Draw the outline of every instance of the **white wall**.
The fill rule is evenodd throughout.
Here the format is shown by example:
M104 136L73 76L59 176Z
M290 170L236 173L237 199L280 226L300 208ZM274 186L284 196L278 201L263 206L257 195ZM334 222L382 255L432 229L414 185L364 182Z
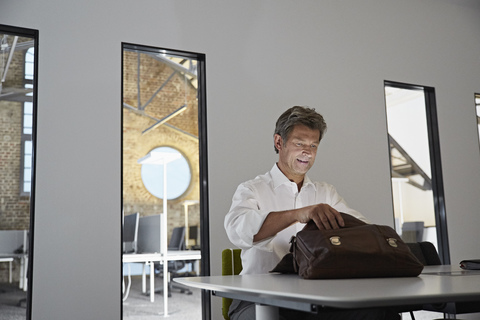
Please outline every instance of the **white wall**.
M120 223L121 41L205 53L207 66L210 217L212 274L220 274L220 252L227 241L223 228L223 217L229 208L232 195L238 183L270 169L276 159L272 144L273 125L279 114L294 104L310 105L325 115L329 128L310 176L335 184L351 206L361 211L376 223L393 224L383 87L383 80L389 80L432 86L436 88L441 148L452 262L479 256L478 250L480 217L477 207L480 190L480 159L473 94L480 91L480 65L478 61L480 26L480 7L475 1L455 0L282 1L174 1L166 0L122 1L7 0L0 3L0 23L40 30L39 68L37 181L33 289L33 319L120 319ZM214 298L214 319L219 319L220 309L218 298Z

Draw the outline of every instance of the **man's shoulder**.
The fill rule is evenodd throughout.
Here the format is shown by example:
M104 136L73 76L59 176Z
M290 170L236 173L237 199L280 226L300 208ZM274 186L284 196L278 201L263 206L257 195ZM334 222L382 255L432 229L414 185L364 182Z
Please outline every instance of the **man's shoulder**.
M271 190L272 188L273 183L272 182L272 178L270 172L266 172L266 173L259 175L258 174L255 178L248 180L247 180L241 183L240 184L238 188L239 190L245 188L250 190L255 193L262 192L262 193L266 191L267 190Z
M331 184L327 182L323 181L314 181L310 180L310 183L315 186L315 189L318 190L335 190L335 187Z
M310 181L317 186L330 187L334 187L333 185L327 182L323 181Z
M269 184L272 180L272 178L270 172L266 172L266 173L259 175L258 175L254 178L246 181L241 184L248 185L252 185Z

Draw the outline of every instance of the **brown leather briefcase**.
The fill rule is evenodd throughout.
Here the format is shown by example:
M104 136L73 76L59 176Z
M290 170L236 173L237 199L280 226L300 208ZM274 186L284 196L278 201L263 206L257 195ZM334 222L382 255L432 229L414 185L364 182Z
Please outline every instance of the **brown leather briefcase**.
M397 233L390 226L367 224L349 215L342 213L346 225L342 228L330 230L319 230L312 221L307 224L302 231L298 232L296 236L292 237L291 248L293 255L294 270L304 279L366 278L387 277L409 277L418 276L424 267L413 254Z

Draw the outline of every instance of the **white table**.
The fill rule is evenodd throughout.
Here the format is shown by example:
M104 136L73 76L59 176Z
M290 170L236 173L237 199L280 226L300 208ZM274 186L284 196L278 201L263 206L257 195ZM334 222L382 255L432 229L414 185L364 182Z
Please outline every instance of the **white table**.
M17 258L20 262L20 268L19 287L25 291L27 291L28 285L27 278L28 254L21 254L23 253L17 254L14 253L10 254L5 254L1 253L0 256L0 262L9 262L9 281L11 284L12 280L12 262Z
M166 264L170 261L181 260L201 260L201 251L197 250L168 250L166 257L160 253L123 254L123 263L144 263L144 268L142 278L142 291L146 292L146 282L145 265L149 265L150 269L150 301L153 302L155 293L154 276L154 263ZM164 316L168 316L168 274L164 274L163 281L164 295Z
M420 277L394 278L356 279L322 280L304 280L297 275L275 274L178 278L173 280L181 284L212 291L212 295L254 302L257 307L257 319L260 313L263 320L269 317L273 319L278 318L278 314L273 307L280 307L312 312L316 311L323 307L343 308L343 309L405 306L449 302L480 301L480 271L464 271L457 267L447 266L426 266Z
M8 262L9 264L9 283L12 283L12 263L14 260L14 258L12 257L0 257L0 263L3 262Z

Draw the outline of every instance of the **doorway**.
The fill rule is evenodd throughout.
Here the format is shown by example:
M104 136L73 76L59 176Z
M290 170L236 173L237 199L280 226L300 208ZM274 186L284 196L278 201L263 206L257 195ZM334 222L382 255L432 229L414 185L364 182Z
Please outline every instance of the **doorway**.
M31 319L31 295L33 246L35 182L36 126L37 109L38 31L29 29L0 25L0 164L0 178L1 182L0 199L0 314L9 316L16 319Z
M202 291L188 291L181 288L177 289L172 279L177 277L209 274L208 203L205 74L205 55L197 53L123 43L122 50L122 217L124 262L146 254L169 256L176 250L188 255L197 252L199 256L191 259L160 261L144 261L135 263L123 263L123 319L138 316L135 301L143 305L142 317L150 309L153 317L161 314L180 318L209 319L210 296ZM191 308L196 308L192 313L185 306L188 301ZM154 280L146 284L146 278ZM138 286L132 285L136 279ZM134 231L126 233L127 228ZM131 220L135 226L131 229Z
M449 256L447 231L439 141L434 88L390 82L385 82L385 94L388 138L390 155L391 177L395 223L396 230L406 242L430 241L435 245L444 264L448 264L450 260Z

